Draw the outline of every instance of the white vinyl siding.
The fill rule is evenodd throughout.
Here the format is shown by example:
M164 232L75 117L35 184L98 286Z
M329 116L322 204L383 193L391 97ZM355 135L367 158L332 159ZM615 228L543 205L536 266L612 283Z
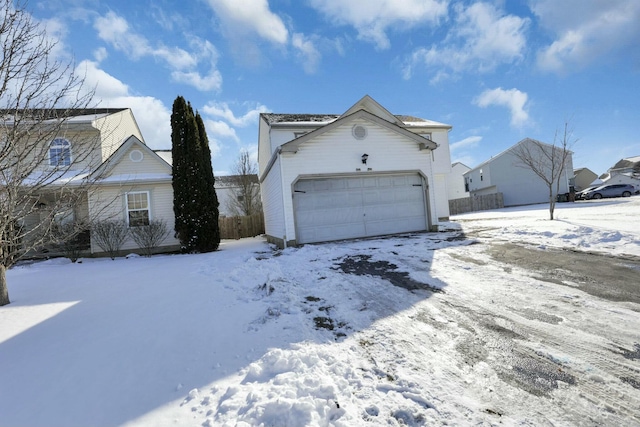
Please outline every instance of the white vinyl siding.
M130 109L127 109L120 112L108 115L95 121L95 127L100 131L102 140L102 161L106 160L109 156L115 152L120 145L128 138L133 135L144 143L144 139Z
M117 165L113 167L109 174L111 176L116 176L123 175L129 177L152 175L169 174L171 169L159 159L144 151L137 144L133 144L123 155L120 159ZM140 151L144 153L143 158L141 161L136 162L131 159L130 155L132 151Z
M290 239L294 238L286 236L283 201L283 190L281 178L281 161L279 157L275 162L270 172L266 178L261 184L261 194L263 206L265 226L265 233L269 236L279 239Z
M433 177L431 169L431 150L421 150L416 142L377 124L364 119L350 121L301 145L296 153L283 152L280 158L284 167L282 181L285 218L285 231L288 239L293 239L295 235L295 225L293 216L292 185L299 177L308 178L320 175L342 174L347 173L374 174L382 172L419 172L426 178L428 185L432 185ZM367 137L363 140L353 139L352 128L355 124L367 127ZM428 191L431 217L428 222L435 225L438 220L435 212L436 202L432 191ZM362 164L361 157L365 152L369 155L366 165ZM265 212L269 211L265 205Z
M179 245L179 241L175 239L173 231L175 225L173 209L173 192L170 180L164 183L139 185L123 184L108 186L101 186L100 190L91 194L89 202L89 209L91 216L94 220L108 220L127 221L127 214L125 197L127 193L144 191L149 193L149 206L151 214L151 219L160 219L164 220L170 232L168 237L162 242L161 246L170 246ZM121 250L128 250L137 249L137 245L131 239L127 239ZM103 251L92 240L91 253L99 253Z
M444 221L448 220L449 216L448 196L447 181L447 175L441 174L435 174L434 177L432 190L436 199L436 215L439 221Z

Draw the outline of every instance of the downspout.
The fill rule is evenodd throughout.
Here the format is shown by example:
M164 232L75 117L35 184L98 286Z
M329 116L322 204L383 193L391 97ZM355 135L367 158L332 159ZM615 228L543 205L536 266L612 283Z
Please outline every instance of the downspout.
M281 151L282 152L280 145L277 149L276 154L280 159L280 163L279 166L280 170L281 186L283 193L285 189L285 184L283 170ZM287 212L284 207L284 203L282 203L283 208L284 226L283 245L283 249L287 249ZM283 198L282 202L284 202L284 193Z

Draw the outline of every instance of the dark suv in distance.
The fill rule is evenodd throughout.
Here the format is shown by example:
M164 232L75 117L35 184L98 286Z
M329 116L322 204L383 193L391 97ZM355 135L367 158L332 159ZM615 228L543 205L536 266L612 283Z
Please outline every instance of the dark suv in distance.
M603 185L590 190L583 193L583 197L588 200L591 199L598 199L610 197L628 197L637 192L634 186L629 184L610 184L608 185Z

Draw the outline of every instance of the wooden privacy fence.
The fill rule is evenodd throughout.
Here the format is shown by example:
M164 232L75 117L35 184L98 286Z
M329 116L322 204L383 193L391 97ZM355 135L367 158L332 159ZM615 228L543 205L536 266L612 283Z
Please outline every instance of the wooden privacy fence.
M219 226L221 239L238 239L248 237L252 237L263 234L265 233L264 218L262 213L249 216L223 217L219 217Z
M449 200L449 205L450 215L461 214L467 212L479 211L503 208L504 206L503 193L494 193L485 195Z

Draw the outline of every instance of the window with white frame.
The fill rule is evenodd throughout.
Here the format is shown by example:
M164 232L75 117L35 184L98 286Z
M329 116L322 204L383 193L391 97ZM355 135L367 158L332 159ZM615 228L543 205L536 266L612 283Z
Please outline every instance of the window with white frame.
M50 166L69 166L71 163L71 145L70 141L64 138L56 138L50 143L49 152L49 162Z
M129 227L144 226L149 225L150 216L149 191L141 191L139 192L130 192L126 194L126 199L127 219Z

